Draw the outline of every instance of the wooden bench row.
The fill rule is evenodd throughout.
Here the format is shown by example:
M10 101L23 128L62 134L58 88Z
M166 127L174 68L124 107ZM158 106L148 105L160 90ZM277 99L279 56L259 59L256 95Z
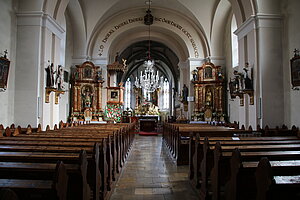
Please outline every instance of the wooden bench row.
M300 150L299 139L296 137L252 137L238 138L241 140L236 140L229 137L216 137L202 138L198 136L195 146L195 153L193 157L193 165L190 169L190 175L191 183L198 189L201 199L205 199L210 198L214 200L223 199L222 197L226 197L226 199L256 199L258 194L256 187L250 187L251 183L256 183L250 180L254 180L255 175L251 174L253 179L249 178L249 174L245 174L243 181L241 181L241 170L245 169L241 166L250 166L244 162L252 161L252 167L254 162L257 164L262 157L269 157L267 158L274 161L289 160L300 160ZM290 169L286 167L285 171L289 171ZM239 150L236 152L237 147Z
M174 124L166 123L163 127L163 135L164 141L170 151L170 155L175 159L177 164L180 165L189 164L191 159L186 155L192 155L194 147L194 140L197 133L199 133L203 136L226 136L230 137L235 136L243 136L247 137L252 136L295 136L299 133L299 129L294 126L289 130L285 125L280 128L271 129L267 126L262 130L258 125L257 130L253 130L250 125L247 131L243 125L240 129L232 128L224 123L224 126L220 126L221 124L206 123L202 124ZM192 143L192 149L189 149L189 144L190 140Z
M191 149L188 147L191 140L194 147L194 143L192 139L199 133L204 136L223 136L246 135L252 135L258 133L251 130L244 130L221 126L215 126L208 124L170 124L166 123L163 127L163 138L165 143L169 149L171 155L176 161L177 165L186 165L190 163L189 155L191 155L190 150L193 154L193 148Z
M17 178L12 179L11 176L7 179L2 166L4 165L7 166L8 164L1 162L1 175L0 184L2 188L9 188L13 190L15 194L16 198L24 200L39 199L53 200L58 199L66 199L66 194L68 183L68 179L67 170L63 162L57 162L57 164L49 165L47 167L47 175L44 177L40 177L37 179L30 178L27 176L24 177L23 175L19 176L13 175ZM14 165L14 169L23 170L25 164L19 163L8 163L10 165ZM41 173L36 173L33 175L37 175ZM6 172L11 174L11 171ZM18 198L19 195L22 198ZM5 199L3 196L1 199Z
M91 146L83 147L79 147L67 146L58 146L46 145L37 147L35 148L40 148L36 151L32 151L35 146L31 147L21 145L20 147L10 148L5 149L5 146L3 145L5 151L0 156L2 161L27 162L31 162L34 164L42 162L51 163L55 162L59 159L64 161L66 163L78 163L78 152L82 149L87 150L88 160L88 167L87 171L91 174L85 177L90 186L93 191L93 197L98 200L106 188L106 180L102 170L107 168L106 160L104 156L106 153L106 139L102 140L101 138L102 142L100 143L93 142ZM21 139L21 135L13 138L19 140ZM78 195L76 199L86 199ZM35 140L37 136L32 136L31 140ZM46 140L51 142L50 138L46 138ZM7 140L13 139L12 138L3 138ZM59 138L62 142L63 138ZM102 171L103 176L100 175ZM94 147L92 146L95 143ZM30 137L26 137L27 139Z
M59 130L49 130L44 132L28 134L19 134L11 134L15 137L4 137L0 138L0 147L2 154L0 157L8 162L18 161L19 162L29 162L33 165L38 162L51 163L59 159L69 164L73 163L78 151L83 150L87 153L87 158L88 162L85 179L87 183L86 185L90 187L93 193L91 196L95 199L103 199L107 198L107 191L111 190L112 182L116 179L117 173L120 173L120 169L128 153L133 137L130 133L130 127L123 125L123 127L111 125L113 128L109 126L97 126L83 127L83 125L75 128L68 126L65 127L61 126ZM84 197L77 194L74 198L68 193L68 199L90 199L88 197ZM94 145L98 146L98 150L94 150ZM82 189L80 190L73 190L76 191L84 191L87 189Z

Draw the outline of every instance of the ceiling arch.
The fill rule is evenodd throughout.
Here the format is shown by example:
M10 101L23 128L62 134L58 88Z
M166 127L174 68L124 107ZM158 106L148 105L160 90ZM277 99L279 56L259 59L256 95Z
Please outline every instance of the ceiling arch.
M70 19L70 23L72 28L72 30L66 30L68 31L72 31L74 48L73 49L73 54L76 55L81 58L86 58L86 54L85 50L87 43L87 37L86 20L83 11L82 7L79 1L75 0L70 0L70 2L67 7L66 11Z
M161 31L159 27L151 27L150 38L152 41L159 42L163 44L172 50L181 61L185 61L189 57L189 53L187 48L184 42L178 35L172 34L172 32L168 30L165 30ZM133 44L134 43L141 41L148 40L149 36L149 33L146 26L140 26L142 27L131 29L125 31L113 40L108 51L108 55L110 55L109 61L111 62L114 56L117 52L121 52L129 46Z
M212 22L210 39L211 49L211 54L215 56L222 56L224 55L223 50L223 43L225 28L227 23L224 23L225 19L229 19L229 16L231 12L231 4L226 0L221 0L218 4L214 13L213 21Z
M97 55L90 55L99 50L92 48L97 45L97 38L103 29L113 23L116 18L124 17L128 14L138 16L144 16L147 7L145 1L135 0L127 1L117 0L113 0L105 2L103 0L95 1L71 0L54 0L34 1L37 8L42 5L42 10L54 18L60 23L64 23L65 11L67 10L71 20L74 41L74 57L92 57ZM152 8L154 16L162 17L167 17L169 20L178 21L177 19L181 19L181 25L187 25L183 21L187 22L194 38L197 44L200 59L214 54L215 50L211 53L211 48L217 49L214 44L218 41L222 39L216 31L217 24L221 24L228 20L216 17L218 13L222 14L221 10L225 10L222 7L227 0L214 0L209 1L205 0L190 1L178 0L152 0ZM228 0L231 4L232 12L236 15L238 27L248 18L257 12L262 5L255 0L244 1L238 0ZM160 33L162 35L169 31L170 35L175 35L175 39L184 38L184 35L180 35L176 29L162 24L164 29L157 32L157 37ZM188 56L192 57L193 49L188 49ZM174 49L177 55L186 55L186 52L178 52ZM20 0L20 6L25 10L29 6L23 5ZM193 45L184 40L185 46ZM161 41L169 46L166 41ZM269 0L265 4L271 4ZM186 56L180 56L181 58Z
M164 40L164 38L159 38L159 36L166 36L165 39L169 44L177 44L178 47L187 49L188 55L185 59L189 57L195 58L199 57L203 57L209 53L209 46L206 38L200 30L195 28L195 25L180 15L177 15L172 12L157 8L153 10L154 22L151 26L151 35L157 36L157 40L160 41L160 39ZM144 10L135 9L113 17L109 22L99 27L99 32L94 34L94 37L90 39L88 50L88 54L92 57L97 57L96 51L99 51L99 46L103 45L104 49L100 56L104 57L108 57L110 52L109 51L110 47L118 37L123 36L122 41L131 36L124 33L134 34L135 38L140 38L144 37L148 27L143 24L143 17L145 14ZM176 50L182 54L184 50ZM132 22L132 20L138 19L139 20ZM179 39L180 43L177 42Z

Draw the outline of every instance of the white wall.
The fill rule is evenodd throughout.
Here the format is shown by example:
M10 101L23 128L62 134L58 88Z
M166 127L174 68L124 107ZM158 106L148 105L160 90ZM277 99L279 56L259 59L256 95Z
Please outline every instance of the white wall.
M0 124L7 126L14 122L14 90L15 86L14 82L15 78L16 50L16 19L15 13L16 1L0 0L0 5L1 9L0 16L0 57L7 48L8 54L8 58L11 62L10 65L8 81L8 89L4 92L0 92Z
M66 93L63 95L62 96L60 100L60 120L64 121L65 123L68 119L68 118L70 111L70 90L69 86L71 75L72 60L73 52L73 30L72 25L70 22L69 16L65 13L66 21L66 35L65 54L65 65L64 63L65 70L69 72L69 80L68 85L66 82Z
M233 73L234 69L232 66L232 62L231 43L231 17L229 17L227 22L226 27L224 34L224 49L226 60L226 65L225 63L226 69L226 74L225 74L227 78L226 87L228 90L228 83L230 80L230 78L233 78ZM226 91L227 95L227 101L228 103L226 104L227 108L228 119L230 122L239 121L240 121L239 116L240 101L239 97L234 98L236 99L231 99L229 91Z
M300 39L299 35L300 27L300 19L299 21L300 13L299 15L300 1L298 0L286 0L282 2L282 13L284 18L283 25L283 50L284 48L283 55L283 67L284 89L284 96L285 106L284 121L289 127L293 125L300 126L300 90L292 90L290 64L290 60L293 56L293 51L295 48L300 49Z

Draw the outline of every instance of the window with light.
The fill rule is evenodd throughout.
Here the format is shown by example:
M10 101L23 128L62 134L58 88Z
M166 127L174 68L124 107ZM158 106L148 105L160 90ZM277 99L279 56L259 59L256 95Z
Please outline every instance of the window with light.
M239 65L238 58L238 39L237 35L234 34L234 33L237 29L237 24L236 20L235 15L232 16L231 27L231 39L232 55L232 67L237 67Z
M124 109L128 109L127 108L131 109L131 82L129 78L128 78L125 84L125 95L124 100L125 104L124 105Z
M170 91L169 88L169 82L166 78L163 83L162 93L163 99L162 98L163 102L163 110L168 110L169 108Z

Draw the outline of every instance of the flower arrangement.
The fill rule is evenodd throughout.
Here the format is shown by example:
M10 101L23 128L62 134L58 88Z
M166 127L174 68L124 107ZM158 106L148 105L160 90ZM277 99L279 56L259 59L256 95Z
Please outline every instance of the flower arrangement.
M121 121L122 110L122 106L119 104L108 104L107 106L106 104L104 115L106 120L110 121L114 121L119 122Z

